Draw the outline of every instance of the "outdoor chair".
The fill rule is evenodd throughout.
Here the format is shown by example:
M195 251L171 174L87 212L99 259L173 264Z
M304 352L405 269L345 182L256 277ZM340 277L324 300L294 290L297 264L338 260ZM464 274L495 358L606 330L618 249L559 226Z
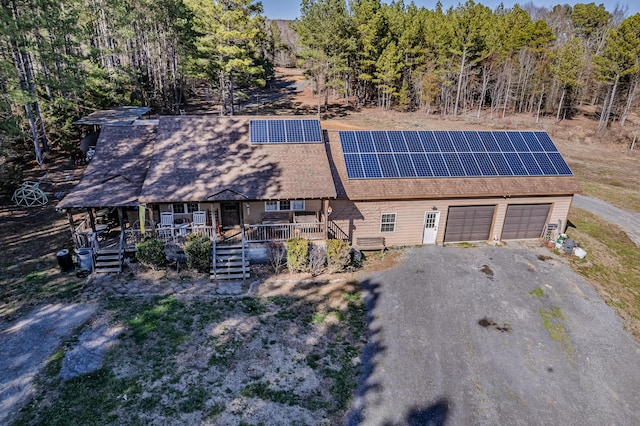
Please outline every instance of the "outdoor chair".
M161 227L174 227L174 216L172 212L162 212L160 216L161 216L160 228Z
M206 212L204 211L194 211L193 214L192 228L195 230L197 228L204 228L206 225Z

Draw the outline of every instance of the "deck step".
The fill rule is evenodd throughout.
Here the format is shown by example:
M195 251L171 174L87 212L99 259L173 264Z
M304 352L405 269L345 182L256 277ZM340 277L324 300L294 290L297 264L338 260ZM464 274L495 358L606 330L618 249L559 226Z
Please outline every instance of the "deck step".
M121 271L120 267L115 267L105 268L99 267L101 268L96 267L94 272L97 273L120 273Z
M119 268L120 264L119 260L111 261L103 261L99 259L96 262L95 267L98 268L107 267L118 266Z
M246 259L243 263L241 260L220 260L213 265L212 264L212 268L221 268L230 267L243 266L247 267L251 264Z
M243 272L243 268L246 272L249 272L249 269L246 265L245 268L241 266L236 266L238 267L228 267L212 269L211 272L212 273L216 272L215 273L219 274L230 273Z
M98 261L105 260L119 260L120 256L117 254L111 254L105 255L99 254L97 255L97 259Z
M246 273L243 278L243 273L234 273L230 274L211 274L210 277L211 280L223 280L230 279L228 280L237 279L245 279L250 278L250 273Z
M104 248L106 249L102 249L98 250L96 254L99 256L99 255L108 254L119 254L119 249L117 248Z

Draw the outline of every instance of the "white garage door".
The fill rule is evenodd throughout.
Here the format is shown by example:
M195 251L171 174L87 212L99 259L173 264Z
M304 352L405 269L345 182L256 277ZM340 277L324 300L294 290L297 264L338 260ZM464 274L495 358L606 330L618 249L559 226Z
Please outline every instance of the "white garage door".
M494 216L495 206L463 206L449 207L444 242L477 241L489 240L490 233Z
M537 204L533 205L508 205L502 233L502 240L517 239L531 239L541 237L543 231L547 220L551 204Z

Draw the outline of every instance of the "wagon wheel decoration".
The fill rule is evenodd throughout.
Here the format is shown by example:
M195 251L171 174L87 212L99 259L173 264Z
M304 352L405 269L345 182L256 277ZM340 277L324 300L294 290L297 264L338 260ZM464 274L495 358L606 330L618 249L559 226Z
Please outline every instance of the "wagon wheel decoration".
M15 190L13 195L12 200L16 205L30 207L35 205L39 206L43 206L48 203L48 199L46 195L39 187L39 183L37 182L25 181L19 188Z

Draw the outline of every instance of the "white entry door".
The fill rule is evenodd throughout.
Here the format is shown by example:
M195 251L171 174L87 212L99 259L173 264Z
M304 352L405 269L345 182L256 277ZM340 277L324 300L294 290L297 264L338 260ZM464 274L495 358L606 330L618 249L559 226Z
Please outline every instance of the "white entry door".
M435 244L438 228L440 213L439 211L429 211L425 213L423 233L423 244Z

